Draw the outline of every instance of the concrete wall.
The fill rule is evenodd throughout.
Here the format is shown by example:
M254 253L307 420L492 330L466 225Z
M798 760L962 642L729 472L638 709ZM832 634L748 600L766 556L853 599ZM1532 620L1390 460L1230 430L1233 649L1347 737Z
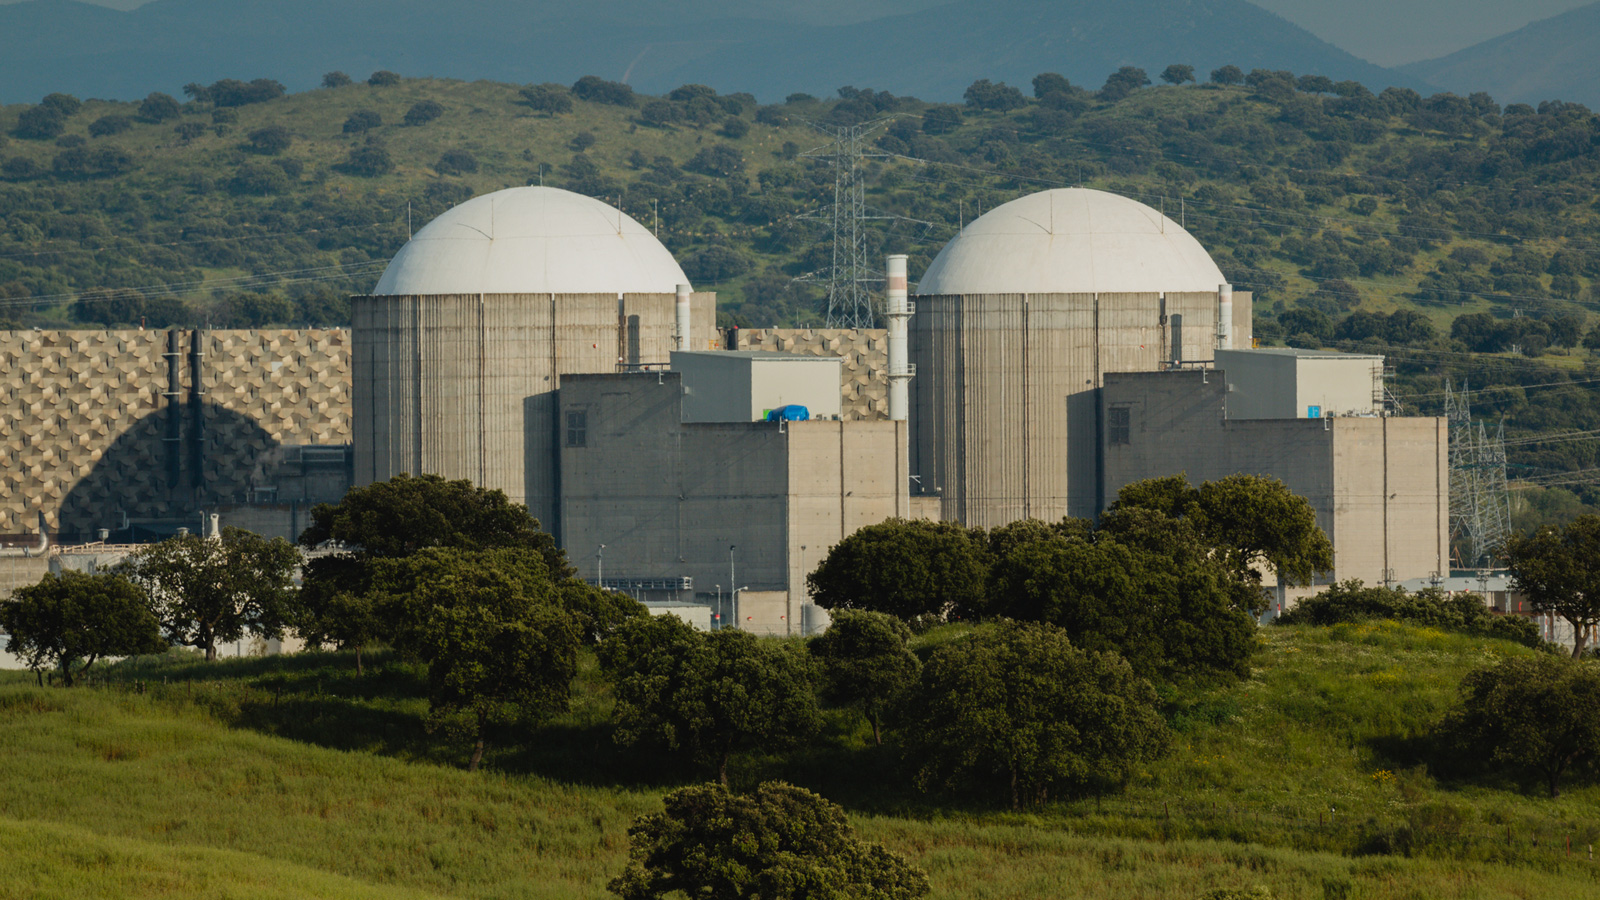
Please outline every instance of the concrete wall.
M352 301L353 363L356 371L354 479L357 485L385 480L403 472L438 474L504 490L515 502L523 502L548 530L558 533L554 437L557 429L555 395L563 374L613 372L631 365L665 365L673 345L675 295L546 294L357 297ZM709 344L715 340L715 294L692 295L692 330Z
M1212 360L1216 344L1218 301L1216 293L1072 294L919 296L911 323L910 348L917 375L911 380L911 474L918 477L921 493L941 497L941 518L982 527L995 527L1022 518L1058 519L1066 515L1090 517L1098 511L1098 406L1095 392L1107 373L1155 371L1175 361ZM1235 320L1248 323L1251 295L1235 294ZM1235 339L1249 345L1248 324Z
M684 389L683 414L684 422L743 422L763 420L768 410L791 404L806 405L813 418L833 418L841 415L840 359L761 352L719 352L672 353L672 369L682 373Z
M841 416L847 420L886 419L888 414L887 385L887 331L882 329L736 329L730 332L734 350L773 351L801 355L836 357L841 359Z
M36 530L36 511L44 511L49 529L75 540L92 540L96 528L120 526L124 515L133 521L198 518L199 511L225 504L248 504L279 489L282 465L290 446L342 447L352 440L350 332L336 329L177 332L177 384L171 384L167 358L168 331L133 330L0 332L0 535L22 535ZM298 493L315 493L317 500L338 499L349 479L341 460L335 482L298 483ZM200 379L196 386L190 364L198 362Z
M1375 415L1381 412L1381 400L1375 389L1382 381L1383 357L1274 348L1265 350L1217 351L1216 368L1227 372L1230 387L1229 416L1235 419L1268 418L1312 418L1328 416Z
M800 633L801 629L797 610L792 603L790 591L751 591L743 591L738 597L737 608L738 618L735 627L751 633L763 636L788 636Z
M1314 507L1318 522L1335 546L1335 578L1360 578L1370 583L1419 577L1448 569L1448 467L1445 422L1436 418L1232 419L1226 373L1213 370L1110 375L1100 396L1104 412L1121 407L1129 411L1130 442L1122 446L1103 440L1103 499L1109 504L1124 485L1144 479L1183 473L1195 484L1239 473L1273 475Z
M587 423L584 446L571 446L564 430L560 442L562 542L582 577L598 577L598 547L604 543L605 579L693 578L697 597L714 596L719 585L725 598L731 587L804 594L804 576L838 540L860 527L907 512L904 425L888 422L682 423L680 373L653 373L568 376L559 395L564 429L566 412L582 412ZM734 547L732 578L729 571L729 547Z

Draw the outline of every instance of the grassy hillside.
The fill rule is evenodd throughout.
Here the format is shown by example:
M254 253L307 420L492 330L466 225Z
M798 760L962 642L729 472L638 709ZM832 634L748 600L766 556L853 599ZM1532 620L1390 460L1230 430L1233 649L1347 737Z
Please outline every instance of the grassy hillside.
M0 896L38 896L34 884L76 897L162 897L177 891L222 896L599 897L626 857L626 825L671 786L697 780L685 761L629 758L609 748L607 694L586 669L571 714L541 730L504 733L485 773L459 771L460 750L423 731L415 670L383 659L357 680L346 657L330 655L204 664L180 661L123 665L97 688L41 689L14 675L0 693ZM778 776L814 787L849 809L861 833L906 854L928 871L937 897L1186 898L1220 887L1266 887L1276 898L1600 897L1600 876L1583 849L1595 839L1598 786L1576 783L1556 802L1507 782L1440 782L1416 762L1416 743L1453 699L1454 684L1469 668L1523 648L1405 626L1383 625L1267 630L1255 677L1234 689L1171 699L1170 716L1179 734L1175 754L1140 773L1124 795L1054 804L1034 815L1000 812L984 798L927 798L901 784L860 723L836 710L821 747L787 756L742 761L737 784Z
M725 324L818 325L822 290L798 277L827 275L832 253L822 221L836 184L827 162L805 155L830 143L819 127L889 118L868 140L865 184L871 252L909 251L914 278L964 222L1028 191L1076 184L1119 192L1165 210L1197 235L1233 282L1256 293L1256 334L1264 342L1383 352L1399 367L1393 388L1407 414L1439 414L1446 379L1483 389L1473 407L1486 419L1508 419L1514 478L1527 478L1526 522L1598 507L1600 395L1589 389L1598 361L1584 345L1600 302L1600 208L1600 117L1572 104L1500 107L1485 95L1427 97L1256 71L1247 85L1111 86L1095 93L1043 78L1037 99L995 88L956 108L862 89L768 106L690 86L656 99L601 82L577 93L551 86L570 112L538 112L515 84L413 79L382 87L359 83L244 103L240 90L201 92L162 119L140 104L89 101L59 122L60 136L38 137L35 107L0 107L0 290L0 321L52 327L75 323L331 324L347 320L346 294L368 290L409 232L460 200L499 188L541 182L611 200L658 233L698 286L717 290ZM439 115L425 121L407 113L432 102Z

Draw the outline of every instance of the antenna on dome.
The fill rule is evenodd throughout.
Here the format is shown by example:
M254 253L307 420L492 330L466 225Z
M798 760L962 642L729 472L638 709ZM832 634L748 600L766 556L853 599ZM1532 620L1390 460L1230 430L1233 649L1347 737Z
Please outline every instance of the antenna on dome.
M412 205L410 199L407 202L407 214L408 236L408 241L413 238L412 215Z

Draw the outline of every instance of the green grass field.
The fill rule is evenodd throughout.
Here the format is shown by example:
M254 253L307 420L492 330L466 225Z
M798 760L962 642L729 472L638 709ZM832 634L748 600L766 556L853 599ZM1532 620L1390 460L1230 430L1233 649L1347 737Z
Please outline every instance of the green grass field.
M180 659L122 664L85 689L40 688L21 675L6 676L0 690L0 897L494 897L601 897L626 858L626 827L667 789L702 777L684 761L627 755L611 747L606 727L609 699L590 661L576 687L573 712L539 730L507 729L477 775L460 770L465 750L424 731L417 669L381 655L358 679L347 656L328 654L201 663ZM1038 813L1012 814L980 797L916 796L894 776L890 756L870 746L865 725L837 711L816 746L790 754L740 760L736 785L778 776L812 787L848 808L858 829L926 868L938 898L1190 898L1217 888L1265 888L1276 898L1395 898L1600 897L1600 879L1587 851L1600 829L1600 787L1575 782L1554 802L1508 778L1495 783L1439 781L1418 764L1429 726L1451 702L1461 673L1502 655L1529 652L1512 645L1386 623L1325 629L1266 629L1254 677L1235 688L1171 697L1177 750L1137 775L1124 794L1051 805Z

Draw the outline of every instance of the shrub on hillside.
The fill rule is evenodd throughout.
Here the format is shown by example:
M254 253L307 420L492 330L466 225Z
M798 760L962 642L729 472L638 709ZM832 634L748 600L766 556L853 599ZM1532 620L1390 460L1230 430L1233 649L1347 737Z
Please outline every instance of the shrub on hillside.
M1467 592L1450 596L1433 587L1412 593L1403 588L1367 587L1358 579L1335 583L1323 592L1301 601L1293 608L1276 619L1276 624L1323 626L1377 620L1394 620L1482 636L1506 639L1531 647L1541 646L1538 626L1524 617L1495 614L1478 597Z
M405 125L414 127L428 124L443 115L444 109L442 105L432 100L424 100L413 105L406 113L403 120Z

